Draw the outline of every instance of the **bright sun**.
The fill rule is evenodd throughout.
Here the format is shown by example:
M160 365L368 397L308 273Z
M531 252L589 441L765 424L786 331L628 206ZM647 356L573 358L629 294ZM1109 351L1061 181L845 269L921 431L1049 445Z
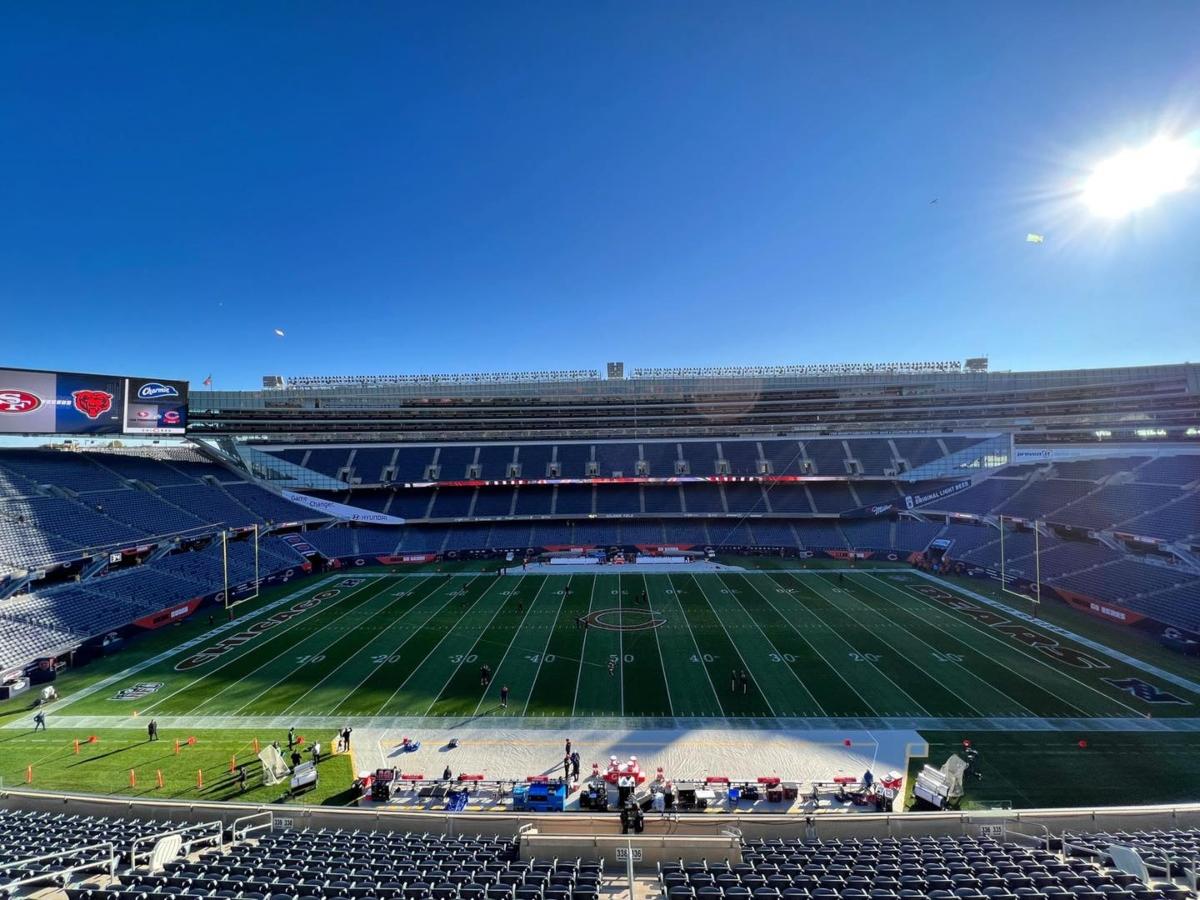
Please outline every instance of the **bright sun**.
M1162 196L1184 190L1190 186L1193 178L1200 169L1200 145L1187 140L1170 140L1159 138L1141 148L1125 150L1097 165L1083 188L1083 200L1095 215L1107 218L1119 218L1152 205Z

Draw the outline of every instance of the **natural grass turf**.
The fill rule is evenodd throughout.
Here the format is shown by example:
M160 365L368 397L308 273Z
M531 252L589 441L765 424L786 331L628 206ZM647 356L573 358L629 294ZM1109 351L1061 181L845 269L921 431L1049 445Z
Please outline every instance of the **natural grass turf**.
M979 753L978 762L983 777L966 781L963 810L1009 804L1014 808L1079 807L1196 802L1200 797L1197 776L1200 763L1200 733L1020 733L922 732L931 749L927 760L913 760L906 785L909 802L916 777L925 762L940 768L952 753L961 753L966 738Z
M135 707L144 715L375 716L709 716L946 716L1195 716L1198 695L1167 684L1185 702L1151 704L1111 682L1145 672L1111 658L1080 667L1038 647L1072 644L953 597L911 572L781 572L646 575L618 570L599 574L438 577L436 573L365 578L349 572L290 592L290 617L206 661L180 669L177 665L208 644L201 643L135 672L101 692L83 696L64 678L59 714L112 716L130 713L129 705L113 701L117 689L145 681L162 684ZM576 620L588 612L606 624L621 620L635 630L617 631L597 624L582 630ZM202 622L170 630L180 639L204 634ZM492 667L493 684L484 691L478 673L484 663ZM239 610L239 627L252 628L257 612ZM498 692L505 683L511 688L509 708L499 709ZM126 657L120 654L97 665L109 672ZM660 627L636 631L653 613ZM146 641L160 648L165 636L152 633ZM745 691L736 675L748 672Z
M251 747L255 736L264 744L278 739L286 757L286 734L276 734L266 730L210 730L193 731L160 729L160 740L150 743L143 729L101 729L78 732L54 727L40 732L0 731L0 777L7 786L20 787L26 784L26 766L33 766L33 789L164 799L266 803L285 802L286 783L270 787L262 785L261 766ZM329 756L333 734L306 735L307 739L321 741L323 758L318 767L318 787L288 802L329 805L353 804L351 756L347 755ZM243 794L229 770L231 757L247 767L247 789ZM155 787L157 770L163 771L164 788ZM197 771L203 771L204 787L197 789ZM81 740L80 753L75 755L73 741ZM136 786L130 787L130 769L135 772ZM176 738L182 744L178 755L173 751ZM195 745L187 745L188 737L196 737ZM94 744L86 741L92 734L98 739Z

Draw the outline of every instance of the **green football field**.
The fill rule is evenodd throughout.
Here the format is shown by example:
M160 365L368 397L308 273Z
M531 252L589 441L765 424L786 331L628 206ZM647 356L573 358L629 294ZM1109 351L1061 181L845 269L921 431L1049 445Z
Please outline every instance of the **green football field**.
M174 633L160 633L99 664L81 681L66 680L52 716L177 717L245 717L247 721L311 717L697 717L898 718L933 729L935 719L1022 722L1038 719L1195 717L1200 697L1135 659L1123 660L975 598L945 582L932 582L909 570L785 570L719 574L506 575L483 573L339 573L273 594L254 607L240 607L235 621L206 624L206 612ZM481 687L480 667L493 670L491 686ZM502 685L509 687L508 708L499 706Z

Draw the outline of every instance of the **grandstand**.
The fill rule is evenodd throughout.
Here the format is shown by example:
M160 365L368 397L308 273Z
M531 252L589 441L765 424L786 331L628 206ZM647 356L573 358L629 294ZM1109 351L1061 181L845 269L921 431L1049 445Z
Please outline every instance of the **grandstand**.
M1200 695L1185 658L1200 630L1200 453L1179 424L1195 413L1194 366L1067 373L956 371L651 375L636 378L347 384L321 383L204 397L185 440L142 446L70 445L0 448L0 666L10 685L59 673L66 698L51 709L59 729L99 729L99 742L117 742L130 787L153 777L125 734L152 716L174 734L189 728L225 752L219 799L232 799L228 757L255 771L254 797L277 801L249 748L288 721L316 734L356 722L359 765L411 767L412 792L387 803L412 815L440 815L447 795L436 779L451 734L474 746L456 758L487 773L465 801L472 816L513 811L513 783L561 726L599 744L584 723L609 723L615 751L624 735L680 770L662 775L704 782L724 760L739 760L735 780L787 775L798 786L790 803L760 798L745 806L717 779L720 808L795 823L806 812L850 812L819 774L829 765L904 769L905 794L886 798L855 781L865 805L910 801L924 733L1033 734L1039 746L1072 729L1187 735ZM596 896L604 873L575 857L542 864L528 840L422 837L396 852L350 823L343 830L303 832L304 854L287 828L109 881L67 883L72 900L227 897L232 900L364 897L531 900ZM768 838L730 843L731 856L662 866L652 888L671 898L934 900L1102 893L1166 900L1176 892L1160 878L1137 889L1099 858L1055 863L1032 837L996 845L985 835L913 839L871 835L849 846L811 836L788 843L775 823ZM790 751L765 751L723 735L698 752L670 730L709 720L802 735ZM1113 424L1134 397L1169 426L1166 437L1087 440L1083 430ZM354 791L338 757L323 768L320 802ZM39 764L53 784L75 785L69 757ZM435 746L394 761L396 742L413 731ZM107 755L81 749L80 767L113 778ZM206 800L211 789L181 785L175 771L168 795ZM1036 579L1051 622L1019 599ZM141 823L123 822L116 831L132 841L147 835ZM622 411L635 402L641 425L629 434ZM995 400L986 418L970 412L982 396ZM563 807L580 812L580 782ZM720 421L695 411L737 408ZM582 424L580 402L602 410ZM874 743L866 762L850 744ZM516 702L498 706L501 682Z

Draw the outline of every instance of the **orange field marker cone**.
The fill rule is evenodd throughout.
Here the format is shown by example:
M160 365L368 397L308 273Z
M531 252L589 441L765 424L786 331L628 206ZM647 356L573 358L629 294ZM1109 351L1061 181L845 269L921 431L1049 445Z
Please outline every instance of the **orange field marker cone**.
M136 787L136 775L135 770L131 768L129 771L129 785L132 789Z
M260 752L260 746L257 737L253 737L253 750L256 755Z
M156 770L156 787L160 789L164 787L164 781L163 774L161 770Z
M180 742L177 738L174 743L174 754L179 756L180 750Z
M197 789L203 789L203 773L202 769L198 769L197 774Z
M76 738L73 743L74 745L74 752L77 756L80 752L80 741Z
M26 784L31 784L33 779L33 770L32 765L28 765L26 771L26 779L25 777Z
M230 773L236 772L236 754L231 756L229 769Z

